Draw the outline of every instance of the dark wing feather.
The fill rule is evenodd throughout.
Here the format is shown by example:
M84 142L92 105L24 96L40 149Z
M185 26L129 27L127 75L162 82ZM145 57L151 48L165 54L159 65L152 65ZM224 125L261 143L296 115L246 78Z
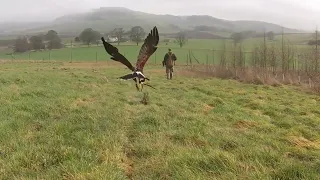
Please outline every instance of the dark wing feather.
M120 78L120 79L129 80L127 79L132 79L137 76L134 74L129 74L121 77Z
M136 69L141 71L142 73L143 71L144 66L152 54L157 50L157 46L159 41L159 36L158 31L156 26L155 26L148 35L145 40L144 43L141 48L139 53L138 58L136 65Z
M108 54L112 56L111 58L112 60L120 62L125 65L132 71L136 70L135 69L129 61L120 53L119 52L117 48L105 41L106 40L102 37L101 39L103 43L105 49Z

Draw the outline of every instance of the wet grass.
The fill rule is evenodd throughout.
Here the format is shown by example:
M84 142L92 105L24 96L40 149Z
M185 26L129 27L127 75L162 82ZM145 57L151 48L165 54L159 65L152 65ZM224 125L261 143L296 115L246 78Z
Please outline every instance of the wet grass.
M273 87L242 84L235 81L204 78L193 78L180 75L181 69L177 68L174 79L167 81L163 69L148 66L144 73L150 77L152 85L158 89L143 88L148 94L148 105L140 104L143 94L136 91L133 82L120 81L115 79L129 71L120 66L112 66L104 64L86 63L71 64L55 63L7 63L0 66L0 175L1 179L105 179L113 179L231 179L319 179L320 169L320 97L302 92L288 86Z

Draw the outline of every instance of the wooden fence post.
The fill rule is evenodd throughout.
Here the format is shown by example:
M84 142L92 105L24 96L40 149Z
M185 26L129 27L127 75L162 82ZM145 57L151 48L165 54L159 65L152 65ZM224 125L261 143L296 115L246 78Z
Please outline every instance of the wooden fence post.
M188 67L189 63L188 64L189 60L189 57L187 53L186 64Z
M190 49L189 51L189 58L191 69L192 67L192 63Z
M213 49L212 54L212 65L214 65L214 58L215 54Z
M73 52L71 50L71 64L73 61Z
M209 64L208 60L209 62L208 55L207 53L206 60L206 69L207 73L209 70L208 66Z

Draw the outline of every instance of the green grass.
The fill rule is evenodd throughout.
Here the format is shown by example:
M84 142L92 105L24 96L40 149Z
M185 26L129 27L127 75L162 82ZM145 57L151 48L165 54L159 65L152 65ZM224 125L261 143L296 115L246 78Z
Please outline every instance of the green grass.
M138 179L299 179L316 180L320 178L320 125L319 96L311 95L289 86L276 87L249 85L229 80L193 78L180 75L182 70L177 67L174 79L170 81L165 80L164 70L157 67L146 66L145 74L151 78L150 84L156 86L156 90L145 87L145 91L149 93L150 101L148 105L141 105L142 93L136 92L133 82L120 81L115 79L129 71L121 66L107 66L100 64L24 63L5 63L0 66L0 118L0 179L101 179L126 179L128 175Z
M74 61L104 61L108 60L110 56L106 54L106 53L102 45L98 46L93 44L91 47L83 47L67 48L56 50L49 50L38 52L30 52L19 54L17 53L14 55L16 60L26 60L30 59L35 60L48 60L69 61L73 60ZM178 57L181 63L186 63L186 59L188 54L188 49L197 47L200 48L212 48L219 49L222 42L218 41L202 40L203 41L195 40L190 40L189 44L183 48L179 48L177 45L172 43L167 46L161 42L161 47L157 51L151 58L151 60L153 63L157 62L158 64L162 61L165 54L168 50L168 48L172 48L174 52ZM131 62L135 62L137 58L141 45L137 46L130 44L124 44L119 47L121 53L127 57ZM193 50L194 55L201 63L206 62L207 55L211 63L213 54L212 51L204 50ZM0 59L11 59L11 55L5 55L3 52L0 56ZM218 58L218 53L216 53L214 58Z
M110 57L105 51L102 46L93 46L91 47L63 48L65 49L37 52L30 52L19 54L14 54L15 60L44 60L48 61L52 60L57 61L73 62L90 61L109 61ZM160 47L150 58L150 62L160 64L165 54L168 50L170 47L176 55L179 63L186 64L189 51L188 47L182 48L172 48L172 45L167 47ZM197 60L201 63L206 63L207 59L210 64L214 63L216 64L220 62L221 52L215 51L215 52L207 50L191 50L191 53L193 53L194 57L192 56L192 62L197 64L196 59ZM133 63L135 63L141 46L124 46L120 45L118 48L123 55ZM11 55L0 54L0 59L12 59ZM227 52L227 58L230 59L232 58L232 52ZM246 57L250 58L251 54L247 52Z
M208 61L209 64L216 64L220 62L221 56L221 50L223 46L223 40L209 40L190 39L188 43L181 49L177 44L173 43L166 44L161 42L157 51L151 58L152 63L160 64L168 48L172 48L174 52L177 56L180 63L186 64L189 51L190 49L193 54L192 59L193 63L197 63L196 59L201 63L205 63ZM26 60L30 59L35 60L46 60L69 61L106 61L111 56L107 55L102 45L92 45L91 47L81 46L80 48L78 43L77 46L73 48L66 48L58 50L48 50L40 52L28 52L20 54L16 53L14 57L18 60ZM141 45L136 46L132 43L122 43L119 47L120 52L126 56L131 62L135 62L137 58ZM286 35L285 38L291 42L297 50L294 51L298 53L312 48L309 46L300 44L303 40L307 42L308 36L306 35ZM244 54L247 62L251 62L251 58L252 54L250 53L256 45L262 42L263 38L252 38L244 40L243 45L244 51L249 52ZM276 46L280 47L282 42L281 40L281 36L276 36L274 42L268 41L268 44L275 43ZM12 59L11 55L4 55L8 52L0 52L0 59ZM226 50L232 51L232 41L228 40L226 43ZM233 56L232 52L228 52L226 53L227 59L231 60ZM216 50L213 53L212 49Z

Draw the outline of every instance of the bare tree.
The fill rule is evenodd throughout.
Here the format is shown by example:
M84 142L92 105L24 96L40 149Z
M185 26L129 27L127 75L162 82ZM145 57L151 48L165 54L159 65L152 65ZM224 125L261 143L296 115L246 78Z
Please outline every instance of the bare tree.
M273 31L269 31L267 34L268 40L274 40L274 36L275 36Z
M227 63L226 60L226 40L225 39L221 42L223 42L222 45L220 57L220 65L221 67L226 68Z
M180 33L177 33L175 40L176 38L175 42L180 46L180 48L184 46L187 42L188 41L186 33L182 31L178 32Z

